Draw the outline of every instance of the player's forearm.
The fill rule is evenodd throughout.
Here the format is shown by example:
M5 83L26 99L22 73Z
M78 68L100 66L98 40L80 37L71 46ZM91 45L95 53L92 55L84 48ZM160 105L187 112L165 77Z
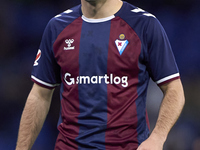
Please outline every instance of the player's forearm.
M173 81L166 86L165 85L161 87L162 90L164 94L164 97L161 105L157 122L155 127L153 131L152 132L151 136L154 137L158 138L164 142L165 142L166 139L169 132L179 117L184 105L185 101L184 94L181 82L180 80L177 80Z
M37 137L42 127L50 106L50 102L46 100L43 100L39 97L38 97L33 94L31 92L27 100L23 113L21 118L19 132L18 137L16 150L30 150Z

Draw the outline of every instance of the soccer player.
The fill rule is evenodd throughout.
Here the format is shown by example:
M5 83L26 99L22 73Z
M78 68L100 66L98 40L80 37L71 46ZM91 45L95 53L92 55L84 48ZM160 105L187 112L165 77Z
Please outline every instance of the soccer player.
M16 150L27 150L31 148L42 127L50 106L53 92L55 87L60 84L61 100L61 112L58 126L59 134L55 146L55 150L161 150L169 132L181 113L184 103L184 95L179 73L167 36L163 28L155 16L141 9L121 0L81 0L81 4L58 15L51 19L44 32L34 65L31 77L34 82L32 89L28 97L21 119ZM158 84L164 95L155 127L150 135L149 123L146 108L146 98L148 82L150 78Z

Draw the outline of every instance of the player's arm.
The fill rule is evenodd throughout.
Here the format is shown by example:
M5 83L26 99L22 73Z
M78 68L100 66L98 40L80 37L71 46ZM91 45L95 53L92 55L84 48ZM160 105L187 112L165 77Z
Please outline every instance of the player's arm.
M177 120L183 108L185 101L183 89L182 84L180 79L177 79L161 86L160 87L163 92L164 96L161 105L158 118L154 129L153 130L149 138L140 145L137 150L162 150L163 148L164 143L166 140L169 132Z
M25 105L21 119L20 124L19 130L17 143L16 150L30 150L38 135L42 127L46 117L49 110L50 105L52 97L53 92L54 91L46 88L44 88L36 84L34 84L32 88L31 92L30 92Z

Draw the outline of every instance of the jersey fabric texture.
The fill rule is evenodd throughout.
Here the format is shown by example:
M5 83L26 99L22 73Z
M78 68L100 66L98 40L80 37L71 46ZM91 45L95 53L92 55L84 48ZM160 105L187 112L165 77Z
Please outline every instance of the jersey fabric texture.
M80 5L66 11L52 18L45 29L38 53L34 64L31 78L36 83L47 88L53 88L60 84L61 110L61 114L58 126L59 134L56 143L55 149L58 150L114 150L135 150L149 135L149 125L146 108L146 98L148 82L150 78L159 85L163 84L172 80L179 78L178 69L166 34L163 28L155 16L145 11L126 2L123 2L123 6L115 15L101 19L88 19L82 14Z

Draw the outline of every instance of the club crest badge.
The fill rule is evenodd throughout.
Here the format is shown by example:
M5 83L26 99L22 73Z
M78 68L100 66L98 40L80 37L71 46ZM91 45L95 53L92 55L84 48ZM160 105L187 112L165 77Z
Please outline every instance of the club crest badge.
M32 66L37 66L38 64L38 62L41 56L41 50L39 49L37 53L36 60L35 58L34 65Z
M121 56L122 54L129 42L127 41L129 40L125 40L125 35L124 34L120 34L119 37L119 39L115 40L115 43L118 50L120 54Z

